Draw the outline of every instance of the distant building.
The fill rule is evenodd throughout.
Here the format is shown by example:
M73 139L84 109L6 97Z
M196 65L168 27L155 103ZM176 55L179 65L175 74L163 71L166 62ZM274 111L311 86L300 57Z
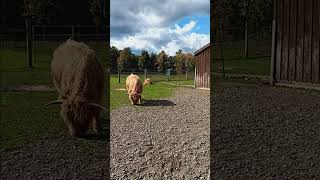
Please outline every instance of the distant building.
M195 52L194 54L195 58L195 66L196 70L195 79L195 84L196 88L206 89L210 89L210 43L209 43L203 47Z

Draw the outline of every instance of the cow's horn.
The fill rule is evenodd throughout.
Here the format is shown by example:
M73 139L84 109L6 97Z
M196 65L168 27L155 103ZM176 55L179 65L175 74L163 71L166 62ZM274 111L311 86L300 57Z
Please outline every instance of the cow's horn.
M45 105L46 106L54 104L62 104L63 100L55 100Z
M106 112L108 112L108 110L102 106L98 104L94 103L89 103L87 104L98 108Z

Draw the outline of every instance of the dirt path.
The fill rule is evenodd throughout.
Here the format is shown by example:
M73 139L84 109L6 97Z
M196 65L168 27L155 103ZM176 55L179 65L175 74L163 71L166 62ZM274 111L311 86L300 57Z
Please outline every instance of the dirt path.
M208 179L209 169L209 117L210 111L209 92L204 90L182 89L177 92L175 96L166 100L160 100L146 101L144 106L127 106L116 109L111 112L111 177L113 179Z
M213 94L212 118L214 122L212 128L213 145L211 150L214 156L213 161L213 167L214 179L319 179L320 174L320 93L318 92L288 88L274 87L267 85L261 85L237 83L223 83L215 85L218 87Z

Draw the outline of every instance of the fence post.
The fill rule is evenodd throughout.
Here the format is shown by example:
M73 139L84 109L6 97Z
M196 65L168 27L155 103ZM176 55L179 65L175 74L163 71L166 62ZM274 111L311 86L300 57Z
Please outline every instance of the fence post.
M168 81L170 81L171 71L171 69L168 69Z
M36 63L35 52L35 35L34 30L35 32L35 27L33 24L32 29L32 43L33 57L33 62Z
M147 69L146 68L144 69L145 79L147 79Z
M120 84L121 83L120 80L120 68L118 68L118 83Z
M30 16L26 16L26 35L27 47L27 51L28 67L31 68L32 68L32 43L31 24L32 17Z
M194 88L196 88L196 77L197 71L195 70L197 70L195 66L195 68L194 81Z
M186 68L186 80L188 80L188 73Z
M74 41L74 26L72 26L72 38Z

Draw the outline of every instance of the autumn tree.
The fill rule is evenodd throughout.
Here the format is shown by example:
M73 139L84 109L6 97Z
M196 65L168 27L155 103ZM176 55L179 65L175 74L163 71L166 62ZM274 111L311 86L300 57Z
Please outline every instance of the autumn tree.
M158 71L159 72L164 72L166 69L167 68L166 65L168 58L167 53L166 55L165 51L161 51L158 55L156 61L156 68Z
M183 54L183 55L185 62L185 66L187 71L193 71L195 67L195 61L194 57L192 53L185 53L187 54Z
M129 67L131 58L132 58L132 55L131 48L127 47L125 48L121 51L120 50L120 55L118 59L118 67L122 70L127 69Z
M176 71L178 74L182 74L185 70L185 63L183 54L181 48L180 50L176 52L175 59L175 67Z

